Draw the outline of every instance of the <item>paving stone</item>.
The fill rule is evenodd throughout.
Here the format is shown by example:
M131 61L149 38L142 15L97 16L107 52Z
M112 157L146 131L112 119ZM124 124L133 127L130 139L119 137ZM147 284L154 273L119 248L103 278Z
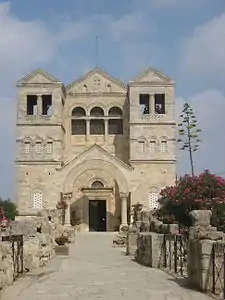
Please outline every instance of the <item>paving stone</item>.
M153 269L139 265L128 257L124 255L124 251L120 248L112 248L113 235L110 233L82 233L84 234L77 234L75 245L71 245L70 256L62 259L61 265L56 268L54 273L50 273L43 277L39 278L33 278L31 283L25 288L21 288L21 292L14 296L12 291L10 295L5 294L1 300L16 300L20 299L27 300L53 300L68 300L94 300L98 299L117 300L123 299L135 300L139 299L144 300L150 299L159 300L200 300L213 299L206 295L181 287L172 277L158 269ZM20 280L21 287L24 280Z

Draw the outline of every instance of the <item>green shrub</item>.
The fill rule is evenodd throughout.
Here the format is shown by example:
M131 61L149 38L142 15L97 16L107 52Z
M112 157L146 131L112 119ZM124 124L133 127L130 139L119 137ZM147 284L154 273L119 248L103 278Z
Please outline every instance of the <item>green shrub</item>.
M212 217L211 224L221 230L225 231L225 179L215 175L207 170L197 176L193 176L186 175L178 180L174 186L167 187L161 191L159 200L160 208L156 210L155 214L163 221L166 223L172 223L176 222L184 226L191 226L191 221L189 215L190 210L195 210L206 209L212 211Z

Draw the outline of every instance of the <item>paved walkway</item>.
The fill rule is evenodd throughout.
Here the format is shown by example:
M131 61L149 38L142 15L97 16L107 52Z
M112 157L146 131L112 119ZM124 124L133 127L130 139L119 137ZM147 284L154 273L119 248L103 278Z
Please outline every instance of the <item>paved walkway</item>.
M97 299L118 300L122 299L137 300L145 300L149 299L158 300L191 300L189 299L201 300L212 299L205 295L183 288L170 276L159 270L141 266L124 255L121 249L112 247L112 240L115 234L109 233L87 233L85 234L77 234L76 242L71 249L71 256L62 260L54 272L42 277L34 277L28 281L28 278L21 279L3 295L3 299L12 300L20 299L27 300L77 300L93 300ZM57 258L53 265L57 262ZM14 294L17 290L17 295Z

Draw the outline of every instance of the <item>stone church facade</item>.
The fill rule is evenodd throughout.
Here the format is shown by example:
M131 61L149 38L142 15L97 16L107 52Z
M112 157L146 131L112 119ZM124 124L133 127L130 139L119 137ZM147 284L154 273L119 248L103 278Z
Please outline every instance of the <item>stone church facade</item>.
M63 199L67 202L68 207L66 211L65 222L76 226L83 231L109 231L116 230L122 224L126 225L129 220L129 212L132 205L140 201L147 209L154 209L157 204L158 196L161 188L174 183L176 174L175 139L175 122L174 81L155 69L148 69L126 84L110 76L105 72L97 68L67 86L59 80L39 69L20 80L17 84L18 97L17 106L17 129L16 136L17 150L15 163L16 175L16 195L18 208L20 216L30 216L43 209L55 209L59 201Z

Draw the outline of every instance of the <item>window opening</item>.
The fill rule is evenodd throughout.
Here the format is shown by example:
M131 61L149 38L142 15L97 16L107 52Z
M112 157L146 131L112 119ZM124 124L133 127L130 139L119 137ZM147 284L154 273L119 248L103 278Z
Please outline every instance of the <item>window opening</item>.
M108 133L111 134L123 134L123 120L121 119L110 119L108 125Z
M149 94L140 94L139 97L139 104L141 107L141 114L149 114L150 112L150 105L149 101L150 97Z
M95 135L104 135L105 133L105 127L104 120L91 120L90 123L90 134Z
M94 181L91 186L93 188L104 188L104 184L100 181Z
M71 134L74 135L86 135L86 121L84 120L73 120L75 119L71 120Z
M37 101L37 95L27 95L27 115L36 115L38 114Z
M42 115L51 116L52 114L52 95L42 95Z
M155 94L155 113L160 114L165 114L165 94Z

